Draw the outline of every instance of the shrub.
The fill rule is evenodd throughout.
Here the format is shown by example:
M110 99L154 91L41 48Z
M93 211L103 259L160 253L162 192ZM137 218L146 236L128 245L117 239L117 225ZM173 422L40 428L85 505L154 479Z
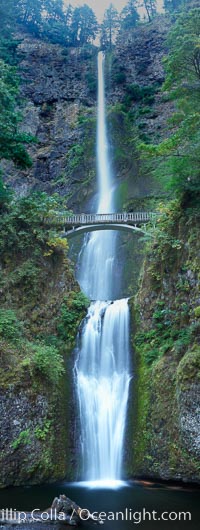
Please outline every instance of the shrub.
M67 154L67 156L69 168L71 170L75 169L81 162L82 158L84 154L84 147L79 144L77 144L70 148Z
M121 71L123 72L119 72L115 74L114 79L115 83L120 84L124 84L122 83L126 82L126 76L125 72Z
M34 375L34 372L38 372L50 381L52 384L57 385L61 376L64 374L65 370L63 357L59 353L56 347L52 346L48 346L43 343L39 343L35 344L33 343L29 343L29 349L30 353L25 357L21 364L22 368L29 368L30 372Z
M196 318L200 318L200 306L199 306L194 309L194 313Z
M45 440L49 432L51 426L51 422L50 420L46 420L42 427L38 426L36 427L34 432L37 439L40 440Z
M91 74L93 73L88 73L86 76L86 78L89 90L91 94L95 94L97 90L97 80L96 75Z
M68 299L66 299L66 303L62 304L61 308L61 312L57 327L58 333L62 340L71 340L75 333L77 325L80 321L84 315L84 313L88 306L89 302L86 296L81 292L74 292L72 291Z
M21 337L22 333L22 326L20 322L18 321L14 311L10 310L1 309L0 312L0 338L6 339L8 340L15 341Z
M16 440L13 441L11 445L13 449L17 449L20 445L25 445L30 443L30 429L25 429L27 430L21 431L21 432Z

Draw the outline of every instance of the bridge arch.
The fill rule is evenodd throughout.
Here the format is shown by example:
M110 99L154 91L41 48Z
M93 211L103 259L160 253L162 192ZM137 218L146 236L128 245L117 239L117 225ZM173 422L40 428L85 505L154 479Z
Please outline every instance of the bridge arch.
M145 230L145 226L141 228L137 226L133 225L125 224L120 224L116 223L106 224L100 223L102 224L97 224L85 225L77 227L72 228L69 230L65 230L61 233L61 237L65 239L65 237L69 239L80 234L83 234L89 232L104 230L116 230L133 232L147 234L147 231Z

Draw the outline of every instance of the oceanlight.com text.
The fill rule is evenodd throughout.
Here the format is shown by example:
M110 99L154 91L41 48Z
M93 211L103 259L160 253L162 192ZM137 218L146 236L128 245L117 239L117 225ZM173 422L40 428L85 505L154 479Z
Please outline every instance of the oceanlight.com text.
M127 508L123 511L115 512L110 511L108 512L95 512L91 513L86 509L82 509L78 516L83 520L87 520L92 517L93 520L110 521L123 521L132 522L135 524L139 524L145 521L192 521L192 516L191 512L177 512L173 511L169 512L168 511L160 512L153 510L149 511L144 508L140 511L135 511L131 508Z

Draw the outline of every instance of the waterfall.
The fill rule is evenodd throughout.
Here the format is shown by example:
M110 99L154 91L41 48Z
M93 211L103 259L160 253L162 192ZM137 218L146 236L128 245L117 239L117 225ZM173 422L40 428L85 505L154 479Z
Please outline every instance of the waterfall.
M81 261L80 270L78 278L80 285L89 298L93 300L109 300L113 298L114 288L113 282L114 276L113 270L115 253L116 239L117 235L115 231L96 231L86 240L81 253ZM99 199L97 213L112 213L114 210L114 189L108 154L108 145L106 125L105 112L104 68L103 69L104 58L103 53L99 51L98 58L98 109L97 132L97 166L99 190Z
M112 302L114 296L113 271L116 243L116 232L106 230L95 232L86 239L81 252L81 260L79 276L79 282L82 288L91 299L96 301L91 303L84 323L79 345L75 369L77 390L80 412L82 453L83 465L83 478L89 481L113 482L121 479L124 434L130 377L129 372L129 316L128 301L125 299ZM97 161L99 194L98 213L112 213L114 209L114 194L113 179L109 161L109 155L105 113L104 60L103 52L98 53L98 116L97 139Z

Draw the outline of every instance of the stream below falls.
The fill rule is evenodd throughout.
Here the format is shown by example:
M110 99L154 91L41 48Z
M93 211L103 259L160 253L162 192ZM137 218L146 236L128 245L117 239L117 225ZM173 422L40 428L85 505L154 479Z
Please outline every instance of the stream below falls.
M89 524L86 522L81 526L87 530L94 528L101 528L105 530L130 530L135 527L144 528L148 530L185 530L195 530L199 529L199 491L191 488L181 489L177 486L166 486L155 484L147 486L138 483L130 482L115 490L81 487L77 484L63 483L51 485L35 486L23 488L8 488L0 492L0 504L2 508L14 508L29 511L39 508L44 511L51 503L54 497L64 493L79 504L83 508L89 509L91 513L96 512L114 513L115 519L117 511L124 513L124 521L119 513L119 520L106 520L103 525L99 526ZM191 512L191 520L170 520L166 521L158 520L153 520L152 510L158 513L153 516L159 518L163 512L167 512L171 515L172 519L180 512ZM35 523L32 528L47 530L66 530L66 525L51 523L52 524L40 523ZM25 530L30 530L31 525L24 524L14 526L6 525L6 530L22 528ZM144 509L151 514L152 519L150 519L148 514L145 521L140 520ZM131 520L127 520L133 513L135 517L135 521L132 515ZM164 517L168 517L167 513Z

